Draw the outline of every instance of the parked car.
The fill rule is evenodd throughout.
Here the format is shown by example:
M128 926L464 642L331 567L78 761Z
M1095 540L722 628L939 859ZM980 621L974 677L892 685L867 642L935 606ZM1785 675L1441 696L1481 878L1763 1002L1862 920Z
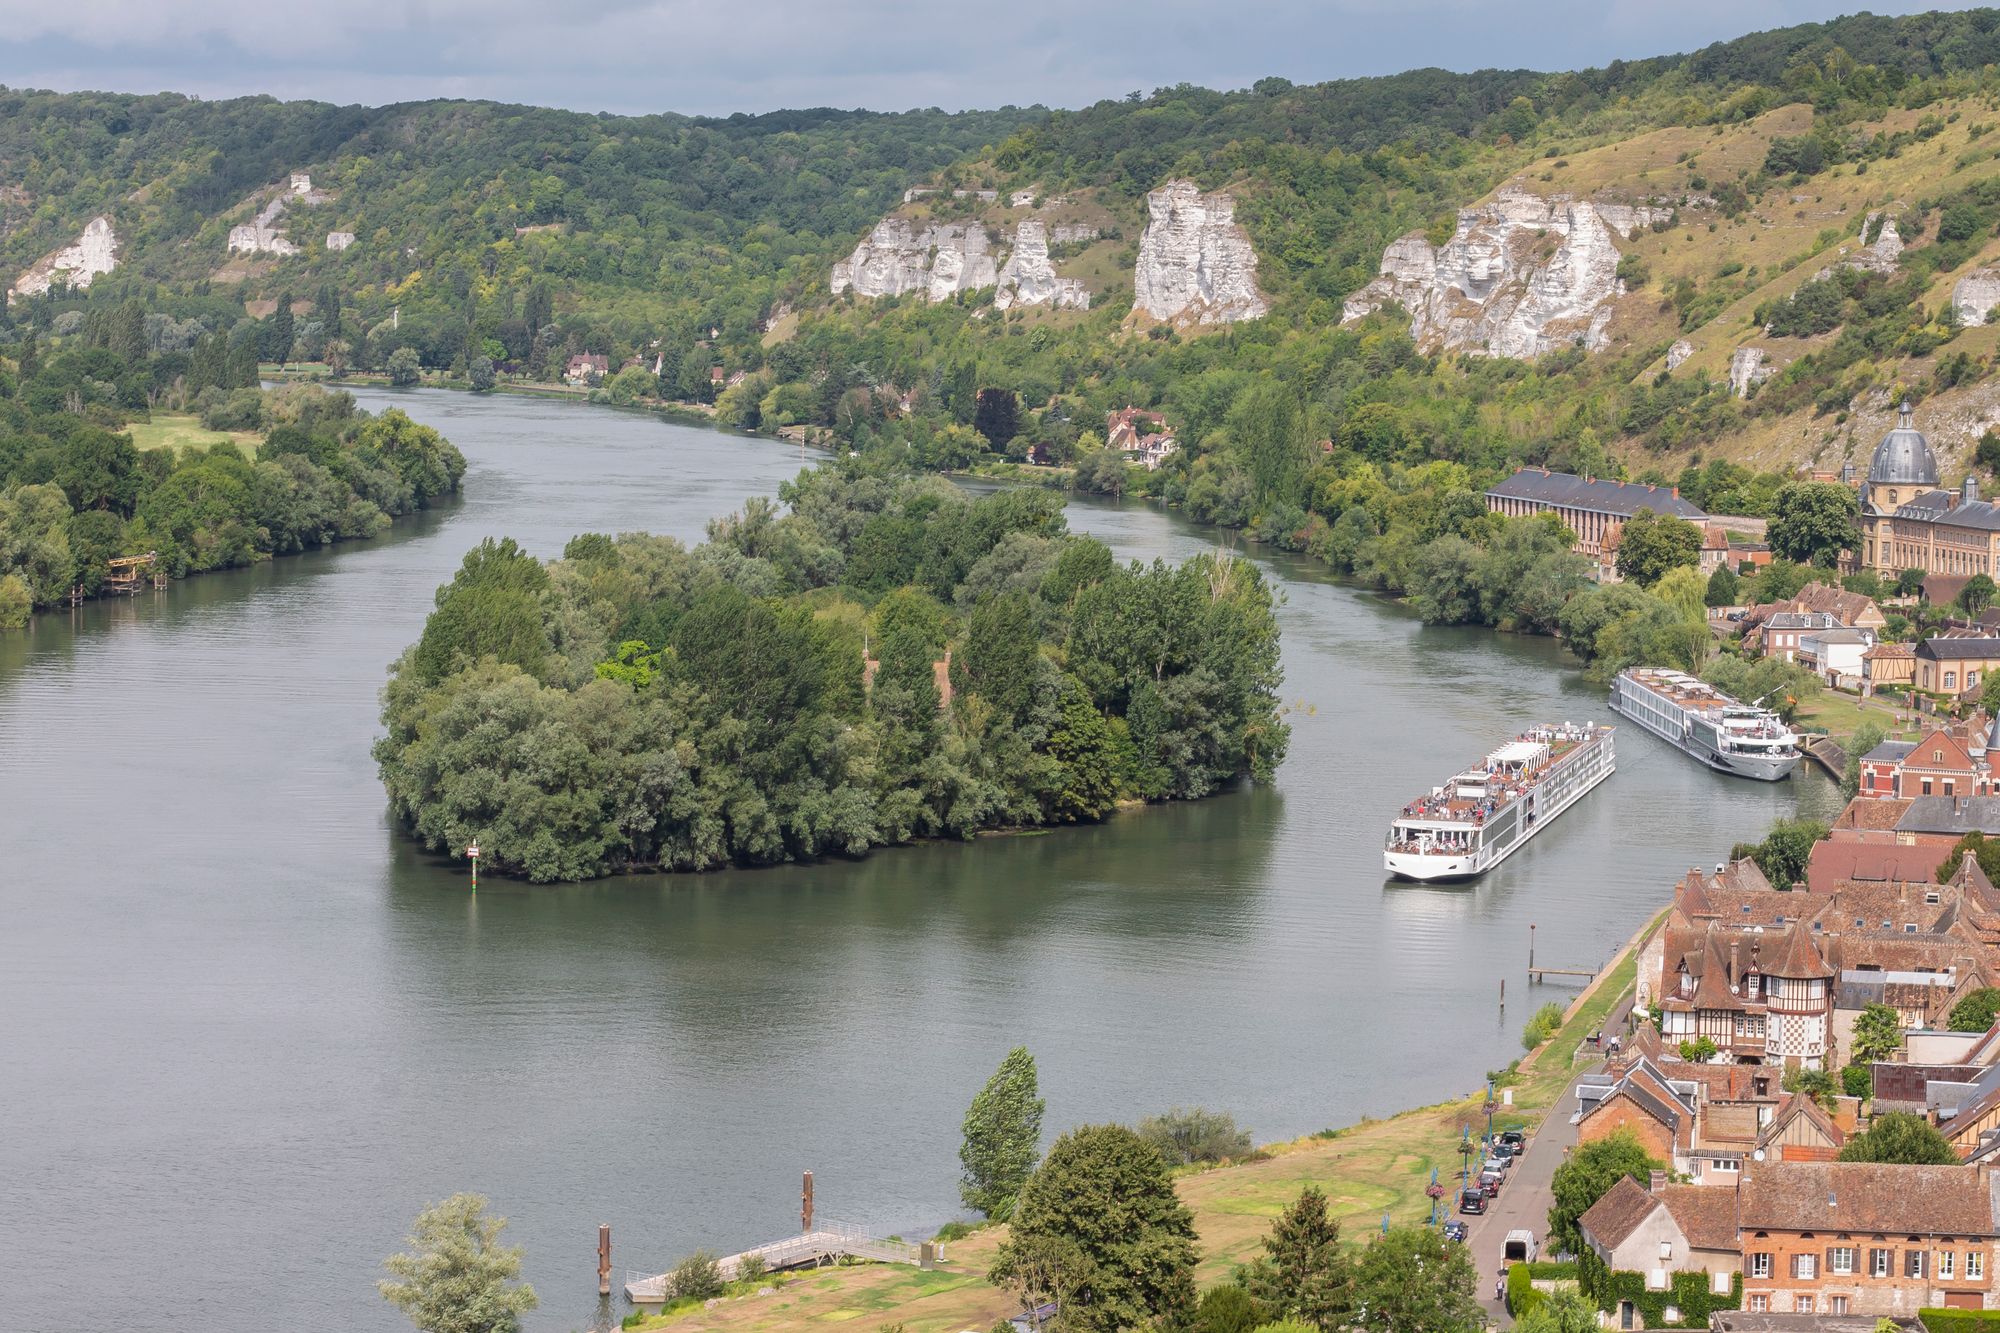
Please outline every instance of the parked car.
M1443 1232L1447 1240L1463 1243L1467 1241L1469 1232L1465 1223L1452 1219L1444 1224Z
M1525 1132L1517 1128L1501 1131L1499 1138L1501 1143L1508 1146L1518 1152L1523 1150L1525 1146Z
M1512 1163L1508 1159L1497 1156L1486 1158L1481 1168L1481 1172L1494 1171L1504 1173Z
M1488 1169L1482 1171L1478 1179L1479 1184L1489 1198L1497 1197L1504 1181L1504 1173L1498 1170Z
M1477 1215L1486 1213L1486 1196L1481 1188L1475 1186L1466 1188L1459 1193L1459 1213Z
M1510 1263L1533 1263L1539 1250L1533 1231L1527 1229L1517 1229L1507 1232L1503 1242L1503 1261Z

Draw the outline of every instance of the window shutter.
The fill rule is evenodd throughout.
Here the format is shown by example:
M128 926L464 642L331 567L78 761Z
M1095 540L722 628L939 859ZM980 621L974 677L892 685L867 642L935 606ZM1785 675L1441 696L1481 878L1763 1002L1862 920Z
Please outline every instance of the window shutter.
M1825 1252L1823 1262L1822 1274L1831 1275L1835 1273L1833 1248L1829 1247Z

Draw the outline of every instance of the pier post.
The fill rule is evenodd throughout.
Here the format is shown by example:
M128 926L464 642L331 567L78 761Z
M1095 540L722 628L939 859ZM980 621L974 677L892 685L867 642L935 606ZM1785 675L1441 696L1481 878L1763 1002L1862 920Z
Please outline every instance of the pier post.
M1529 980L1533 980L1535 949L1535 923L1530 923L1530 945L1528 961Z
M598 1246L598 1293L601 1297L610 1295L611 1289L611 1229L609 1224L601 1224L599 1229Z
M801 1233L810 1233L813 1229L814 1195L813 1173L808 1170L803 1173L801 1212Z
M1499 1004L1502 1011L1504 1011L1505 999L1505 981L1503 976L1499 983Z

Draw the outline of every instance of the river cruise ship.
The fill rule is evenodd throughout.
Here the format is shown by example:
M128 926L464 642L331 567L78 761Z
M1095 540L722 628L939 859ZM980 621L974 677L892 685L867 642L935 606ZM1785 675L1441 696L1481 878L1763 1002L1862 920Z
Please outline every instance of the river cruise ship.
M1771 711L1739 702L1687 673L1668 669L1634 668L1620 673L1612 684L1610 708L1718 771L1766 782L1786 778L1801 761L1797 735Z
M1385 868L1399 878L1418 881L1468 880L1485 873L1525 843L1614 770L1613 729L1606 725L1564 723L1533 728L1486 755L1479 763L1404 808L1391 825L1385 849Z

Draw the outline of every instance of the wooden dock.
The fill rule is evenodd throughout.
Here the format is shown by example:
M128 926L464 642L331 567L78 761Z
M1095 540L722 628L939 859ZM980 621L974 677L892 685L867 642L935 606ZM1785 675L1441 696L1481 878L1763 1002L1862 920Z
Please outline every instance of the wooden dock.
M830 1221L803 1233L720 1258L717 1265L725 1282L736 1279L745 1260L760 1257L766 1271L823 1265L847 1258L920 1266L925 1262L920 1245L874 1237L866 1229ZM635 1305L663 1305L667 1300L671 1273L647 1275L628 1272L627 1297ZM935 1257L942 1258L942 1250L938 1247Z

